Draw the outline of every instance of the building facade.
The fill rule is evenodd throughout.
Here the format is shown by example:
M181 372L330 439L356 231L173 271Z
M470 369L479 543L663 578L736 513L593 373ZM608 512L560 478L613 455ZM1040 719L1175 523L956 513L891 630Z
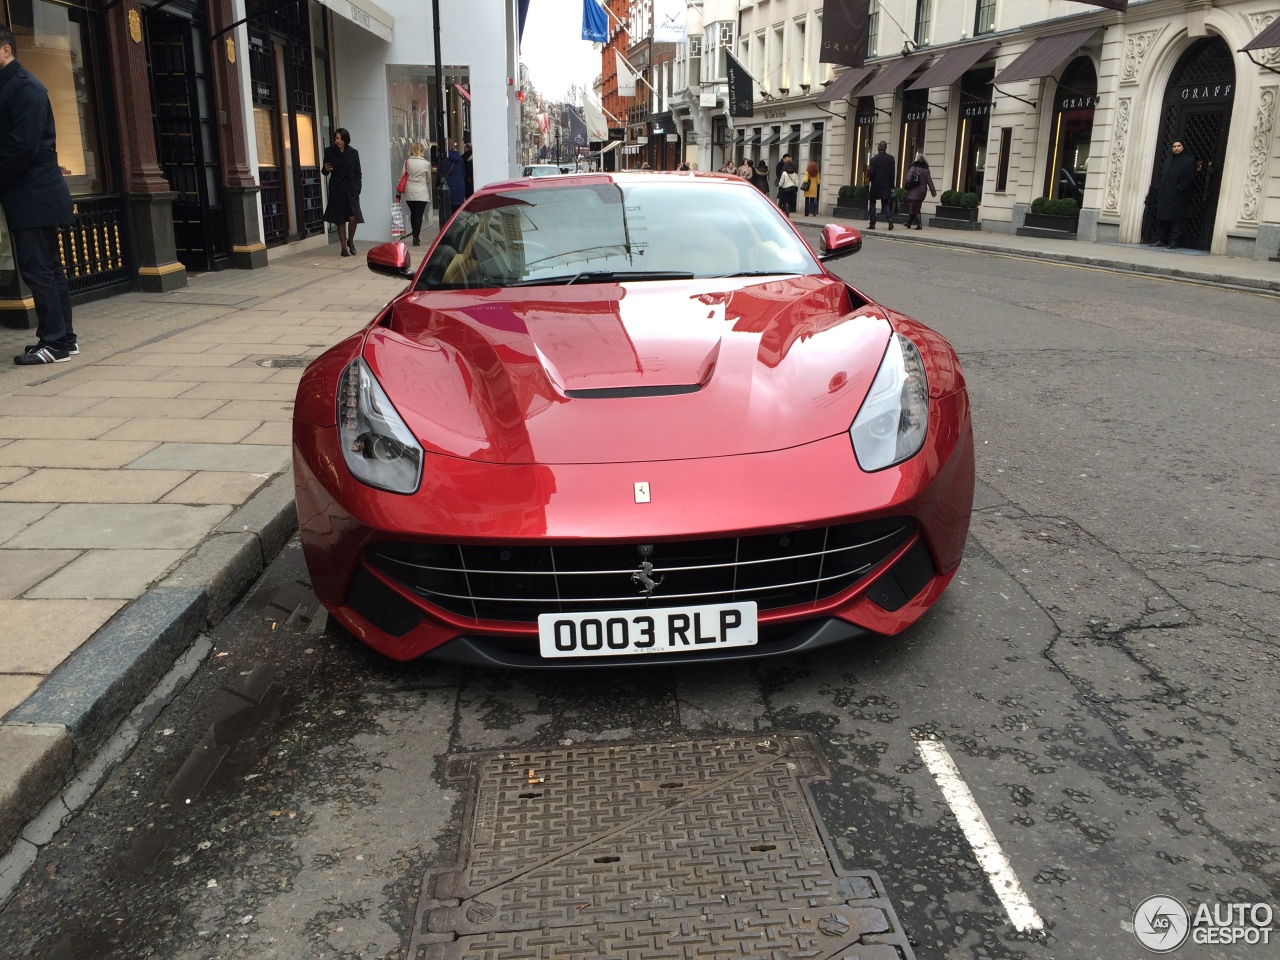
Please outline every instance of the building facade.
M1280 14L1273 0L1144 0L1121 12L1063 0L879 0L873 22L867 71L841 71L832 83L842 95L832 106L843 115L846 134L833 138L825 158L824 199L829 205L839 184L861 182L870 144L885 139L902 167L916 154L927 157L939 188L978 193L981 229L1008 233L1021 229L1036 198L1075 199L1081 208L1077 239L1134 244L1151 239L1153 188L1174 139L1182 140L1198 162L1198 176L1184 215L1183 244L1212 253L1268 259L1280 250L1280 75L1280 49L1239 52Z

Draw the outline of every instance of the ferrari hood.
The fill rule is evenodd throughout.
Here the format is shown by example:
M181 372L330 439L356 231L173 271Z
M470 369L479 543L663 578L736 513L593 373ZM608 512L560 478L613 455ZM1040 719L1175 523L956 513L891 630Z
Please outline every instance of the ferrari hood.
M824 275L775 280L672 281L413 293L395 303L389 325L372 328L364 347L364 357L410 429L430 452L495 463L601 463L705 458L778 450L830 437L848 429L876 373L891 330L878 306L861 306L842 282Z

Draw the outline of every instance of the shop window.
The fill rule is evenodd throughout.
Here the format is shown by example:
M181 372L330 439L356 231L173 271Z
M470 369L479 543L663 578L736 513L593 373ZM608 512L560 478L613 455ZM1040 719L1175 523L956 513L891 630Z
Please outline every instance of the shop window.
M9 26L17 40L19 61L47 88L56 126L58 159L73 197L106 193L107 164L102 147L98 109L97 70L93 62L87 12L43 0L31 0L22 4L13 4Z
M932 19L932 0L917 0L914 33L914 43L918 46L925 46L929 44Z
M879 0L870 0L868 11L866 56L871 57L875 56L878 44L880 17L880 5Z
M258 162L258 166L275 168L278 164L275 147L274 122L272 111L264 107L255 107L253 111Z
M1007 191L1013 128L1004 127L1001 131L996 188L997 193Z

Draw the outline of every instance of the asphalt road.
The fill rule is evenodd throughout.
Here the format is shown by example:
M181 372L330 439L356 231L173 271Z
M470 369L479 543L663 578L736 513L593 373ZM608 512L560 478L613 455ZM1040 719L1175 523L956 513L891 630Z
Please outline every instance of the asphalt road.
M383 662L336 629L321 630L295 542L217 633L209 659L92 801L51 843L0 918L0 955L17 957L308 958L407 957L424 877L457 859L465 793L444 773L446 756L486 751L805 733L828 765L811 795L829 842L845 869L875 872L918 958L1119 958L1147 956L1130 929L1138 903L1159 893L1194 903L1280 903L1280 755L1276 722L1280 467L1280 298L972 253L878 237L838 269L869 294L938 328L960 351L973 401L980 481L970 544L958 579L929 616L903 637L757 665L526 675ZM944 744L1043 930L1017 931L1004 889L963 832L970 821L922 758L921 738ZM1279 945L1188 945L1175 956L1259 960L1280 956Z

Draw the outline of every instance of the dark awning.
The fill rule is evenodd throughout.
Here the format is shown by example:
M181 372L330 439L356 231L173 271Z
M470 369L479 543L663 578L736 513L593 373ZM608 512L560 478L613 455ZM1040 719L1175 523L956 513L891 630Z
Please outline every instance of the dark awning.
M846 99L855 88L868 76L875 71L874 67L865 66L849 69L840 75L816 98L815 102L820 104Z
M824 128L819 126L800 140L800 144L805 144L822 139L824 132Z
M1097 25L1072 32L1039 38L994 78L994 83L1007 83L1041 78L1050 74L1068 57L1095 37L1103 29Z
M743 129L737 130L737 135L733 143L737 145L741 145L745 142L747 130Z
M958 47L948 51L919 78L908 89L912 90L939 87L949 87L996 46L997 40L988 40L979 43Z
M1241 50L1245 51L1280 47L1280 15L1271 24L1262 31Z
M893 61L883 66L879 73L861 90L860 95L865 96L873 96L879 94L891 93L927 59L928 54L922 54Z
M768 146L778 144L781 140L781 134L777 132L771 134L759 142L761 146Z
M743 141L744 145L756 145L760 144L762 135L761 133L756 133Z

